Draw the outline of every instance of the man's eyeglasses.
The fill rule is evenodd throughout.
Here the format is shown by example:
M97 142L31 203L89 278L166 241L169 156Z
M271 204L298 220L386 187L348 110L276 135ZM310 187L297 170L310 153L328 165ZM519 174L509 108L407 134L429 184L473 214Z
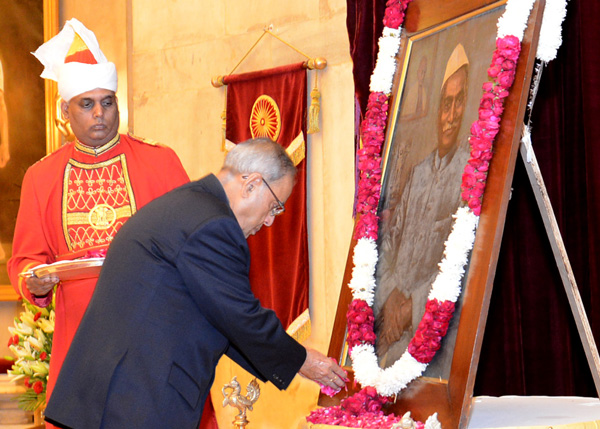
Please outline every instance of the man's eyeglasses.
M270 214L275 217L284 213L285 209L284 203L280 200L278 198L264 178L262 178L262 179L264 183L272 194L276 201L278 205L275 207L271 209Z

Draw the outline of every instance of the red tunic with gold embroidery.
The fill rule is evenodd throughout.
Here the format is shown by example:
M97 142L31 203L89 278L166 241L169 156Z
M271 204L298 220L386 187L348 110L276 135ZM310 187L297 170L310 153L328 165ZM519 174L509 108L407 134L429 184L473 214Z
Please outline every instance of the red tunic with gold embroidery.
M174 151L165 146L147 143L127 135L120 135L102 147L92 149L77 142L69 143L30 167L24 177L19 210L15 229L12 258L8 262L8 272L17 293L39 306L47 306L53 297L33 298L18 274L40 264L48 264L60 260L80 258L90 251L106 249L123 223L141 207L155 198L190 180ZM63 281L56 287L55 328L47 393L49 397L75 332L91 298L97 278L81 280Z

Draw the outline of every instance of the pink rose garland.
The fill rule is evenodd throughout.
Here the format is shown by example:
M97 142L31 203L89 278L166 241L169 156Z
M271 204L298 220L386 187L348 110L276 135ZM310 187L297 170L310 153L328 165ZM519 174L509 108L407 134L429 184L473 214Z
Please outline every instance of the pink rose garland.
M471 156L463 172L461 190L463 199L476 216L480 216L481 206L489 165L492 158L492 145L500 127L500 122L504 107L504 102L514 81L516 65L520 52L521 46L518 38L510 35L496 40L496 48L487 75L493 80L483 84L483 92L479 108L479 119L473 123L470 130L471 134L469 140L471 147Z
M366 114L361 126L362 147L358 152L358 166L360 173L358 187L356 209L358 215L354 233L354 239L369 238L376 239L378 231L378 217L376 213L381 189L381 149L384 141L388 107L388 97L380 92L374 92L369 95Z
M386 3L386 9L384 13L384 17L383 22L384 26L390 28L395 29L399 29L403 22L405 17L405 12L409 4L413 0L388 0Z
M420 322L416 332L408 347L408 351L418 362L425 363L429 363L433 358L441 346L441 342L447 332L447 330L455 309L455 304L451 301L444 301L440 303L435 299L427 301L425 313Z
M350 304L347 314L347 336L346 340L350 348L365 343L373 345L375 344L376 336L373 329L374 323L374 316L372 308L363 300L354 299Z

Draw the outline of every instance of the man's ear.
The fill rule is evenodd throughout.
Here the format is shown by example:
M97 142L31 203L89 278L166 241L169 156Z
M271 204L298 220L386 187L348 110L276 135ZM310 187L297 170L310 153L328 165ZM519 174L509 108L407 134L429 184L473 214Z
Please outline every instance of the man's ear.
M68 108L68 104L66 101L62 100L61 103L61 107L62 119L68 120L69 118Z
M252 173L247 175L242 176L242 197L245 198L251 197L259 189L262 184L262 176L258 173Z

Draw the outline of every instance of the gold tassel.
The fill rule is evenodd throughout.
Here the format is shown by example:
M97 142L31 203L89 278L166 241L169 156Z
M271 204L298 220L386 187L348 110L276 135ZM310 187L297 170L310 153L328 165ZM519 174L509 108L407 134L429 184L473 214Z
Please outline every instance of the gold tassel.
M222 151L225 152L226 150L226 110L223 110L221 115L222 123Z
M225 97L224 108L221 115L222 125L222 151L226 153L226 116L227 96L227 90L225 87Z
M315 83L314 87L311 91L311 103L308 114L309 118L308 125L308 129L307 133L310 134L315 133L320 131L319 124L320 103L320 99L321 95L317 85L318 79L318 71L315 71Z
M309 310L305 309L302 314L297 317L290 325L286 330L287 333L299 342L302 343L306 341L310 337L312 330L311 320L310 317Z

